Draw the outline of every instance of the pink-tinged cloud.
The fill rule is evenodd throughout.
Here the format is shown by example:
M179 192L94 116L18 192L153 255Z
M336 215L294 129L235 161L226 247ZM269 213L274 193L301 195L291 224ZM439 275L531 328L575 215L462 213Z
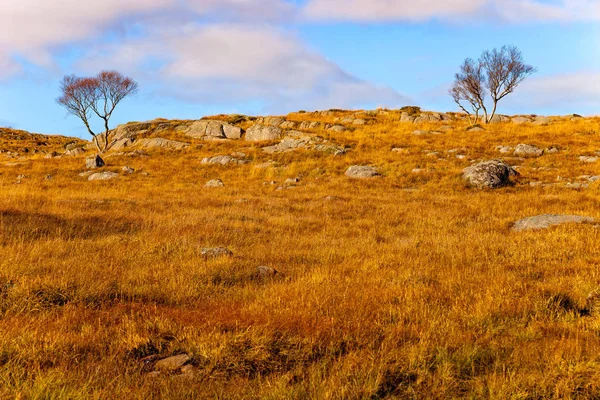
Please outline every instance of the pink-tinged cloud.
M434 19L443 20L458 20L475 23L481 19L510 22L579 21L600 21L600 1L594 0L439 0L309 0L303 10L304 18L323 21L386 22L400 21L417 22Z
M322 107L356 107L368 104L397 105L406 103L408 99L389 88L375 85L361 80L351 75L318 53L308 48L292 34L272 27L260 27L237 23L236 24L186 25L177 29L161 27L154 28L147 37L127 40L123 42L102 47L87 55L79 67L83 70L90 73L103 66L111 66L140 78L157 87L159 93L202 103L233 104L243 101L261 101L269 111Z

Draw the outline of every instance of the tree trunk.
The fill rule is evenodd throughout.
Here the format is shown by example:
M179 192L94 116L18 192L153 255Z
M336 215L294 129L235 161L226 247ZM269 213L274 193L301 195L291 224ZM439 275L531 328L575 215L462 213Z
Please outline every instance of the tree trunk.
M493 110L488 122L491 122L495 115L497 108L497 106L498 100L494 100L494 105Z

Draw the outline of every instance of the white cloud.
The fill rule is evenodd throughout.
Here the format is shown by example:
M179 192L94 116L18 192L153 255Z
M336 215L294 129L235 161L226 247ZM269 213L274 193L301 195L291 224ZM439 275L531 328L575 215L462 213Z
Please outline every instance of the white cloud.
M370 22L385 21L421 21L436 18L448 18L473 14L486 4L488 0L359 0L309 0L304 9L305 16L310 19L325 20L341 20Z
M506 98L506 105L512 109L561 110L571 107L573 112L590 113L598 114L600 107L600 86L596 84L600 79L600 71L582 71L578 72L556 75L533 77L523 83L514 94Z
M418 0L309 0L303 11L306 18L324 21L336 20L341 21L375 22L388 21L407 21L416 22L434 19L451 20L459 19L476 23L480 18L493 19L510 22L577 21L600 21L600 1L594 0Z
M245 101L261 101L266 109L273 112L293 109L323 107L353 107L371 104L395 105L404 103L407 99L389 88L377 86L361 80L347 73L318 53L308 48L291 33L272 27L260 27L239 23L202 25L188 24L177 29L161 27L155 28L146 36L98 48L95 52L87 55L79 66L88 73L109 66L126 72L156 86L159 93L202 103L232 104Z

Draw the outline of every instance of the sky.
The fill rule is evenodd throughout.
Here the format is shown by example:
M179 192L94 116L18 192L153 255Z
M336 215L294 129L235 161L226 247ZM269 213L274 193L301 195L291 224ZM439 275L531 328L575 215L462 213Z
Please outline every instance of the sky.
M415 104L427 110L459 111L447 92L461 63L468 57L476 58L485 50L515 44L522 52L526 62L536 67L538 71L500 103L499 112L506 114L600 115L600 0L99 0L0 0L0 50L0 125L41 133L88 137L80 120L67 114L54 100L59 96L59 83L64 75L92 76L103 70L116 70L138 81L141 89L135 98L124 99L114 114L110 125L158 118L197 119L211 114L238 113L253 115L281 115L298 110L395 108Z

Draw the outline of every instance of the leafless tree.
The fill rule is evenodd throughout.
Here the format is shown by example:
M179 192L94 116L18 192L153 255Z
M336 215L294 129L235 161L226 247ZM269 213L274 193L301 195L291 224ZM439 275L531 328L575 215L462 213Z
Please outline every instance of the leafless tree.
M103 71L94 77L78 77L74 75L65 76L60 84L61 96L56 100L59 104L66 108L69 113L80 118L91 135L98 150L101 154L109 148L110 140L110 134L109 121L116 107L126 97L138 92L138 84L130 78L126 77L115 71ZM94 115L103 120L105 132L97 135L90 127L90 118ZM103 138L103 143L100 143L99 137Z
M455 81L449 92L453 99L463 111L467 113L471 124L477 123L479 119L479 112L483 110L485 123L489 123L494 117L497 110L498 102L511 93L528 77L536 71L535 67L525 64L521 51L516 46L503 46L500 50L494 49L490 51L485 51L477 61L467 58L460 68L460 72L455 75ZM492 101L492 110L490 114L484 100L489 93ZM466 108L470 107L471 111Z

